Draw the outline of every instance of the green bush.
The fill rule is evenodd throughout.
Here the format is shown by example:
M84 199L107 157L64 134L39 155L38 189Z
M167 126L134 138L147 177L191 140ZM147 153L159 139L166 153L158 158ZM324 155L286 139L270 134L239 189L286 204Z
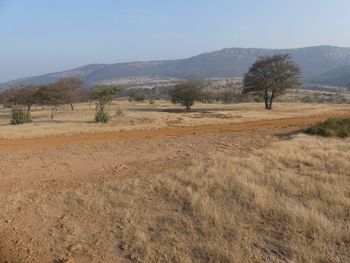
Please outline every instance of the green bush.
M32 121L30 113L23 110L24 109L17 108L13 108L11 112L11 124L16 125L27 123Z
M131 90L129 94L129 101L133 101L142 102L146 100L149 100L150 98L147 94L139 90Z
M110 115L102 110L103 109L98 109L96 112L95 117L95 121L97 122L104 123L108 123L109 119L110 119Z
M305 132L312 135L326 136L339 137L345 138L346 137L350 137L350 118L345 118L335 117L337 118L332 118L322 123L313 126L306 130Z

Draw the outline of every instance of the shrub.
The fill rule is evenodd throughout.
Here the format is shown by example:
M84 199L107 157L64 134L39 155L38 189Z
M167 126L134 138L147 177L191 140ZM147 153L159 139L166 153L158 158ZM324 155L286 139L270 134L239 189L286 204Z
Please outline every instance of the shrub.
M179 103L186 107L186 111L190 111L195 101L201 101L202 99L203 90L208 84L201 79L195 76L191 77L185 81L178 84L170 91L171 101L174 103Z
M306 130L305 132L312 135L339 137L345 138L346 137L350 137L350 118L342 118L338 117L336 118L332 118L322 123L313 126Z
M310 96L306 96L300 99L302 100L299 100L303 103L312 103L313 101L313 100Z
M129 96L129 101L135 101L142 102L146 100L149 100L150 98L147 94L139 90L134 90L134 89L130 91Z
M96 107L95 121L97 122L106 123L109 121L110 117L109 113L105 111L106 106L113 101L113 100L116 96L116 94L122 90L123 90L123 88L118 86L113 86L95 85L92 90L93 94L93 98L97 100Z
M260 103L264 102L264 98L260 96L256 96L255 98L254 96L254 101L258 103Z
M110 117L110 116L106 111L105 113L102 109L98 109L96 112L95 117L95 121L98 122L103 123L107 123L109 121Z
M223 102L224 103L229 104L227 103L232 103L234 101L235 93L232 91L225 91L223 94L222 98Z
M155 100L153 98L149 98L149 100L148 98L149 104L155 104Z
M13 108L11 112L11 124L16 125L27 123L32 121L30 113L23 110L24 109L17 108Z

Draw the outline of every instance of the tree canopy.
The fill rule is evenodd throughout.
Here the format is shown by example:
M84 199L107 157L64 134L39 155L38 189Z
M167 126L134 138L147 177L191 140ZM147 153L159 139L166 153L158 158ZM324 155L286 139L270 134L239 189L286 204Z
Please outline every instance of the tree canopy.
M243 82L243 94L250 94L263 97L265 102L265 108L271 110L273 101L277 97L288 92L288 90L299 84L300 68L293 62L291 56L286 54L262 57L261 57L250 67L249 72L245 74Z
M117 93L125 88L118 86L97 85L92 88L92 93L93 99L96 99L99 106L102 107L109 103L115 98Z
M173 103L179 103L185 106L187 111L190 111L195 101L201 101L202 97L203 91L208 85L204 80L198 77L194 76L192 76L185 81L178 84L175 87L170 93L171 99Z
M63 78L59 80L55 83L60 89L64 90L64 91L66 95L66 99L65 103L70 104L73 111L74 108L72 104L79 101L83 92L82 88L84 87L84 82L78 78L72 77L66 77L68 78Z

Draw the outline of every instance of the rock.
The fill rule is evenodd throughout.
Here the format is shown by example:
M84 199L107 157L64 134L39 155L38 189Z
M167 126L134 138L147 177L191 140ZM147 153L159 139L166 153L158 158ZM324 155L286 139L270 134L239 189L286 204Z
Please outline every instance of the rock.
M126 165L122 164L118 165L112 168L112 171L116 174L125 169L129 169L128 168Z
M75 244L77 245L72 245L69 249L70 252L74 252L82 249L82 246L79 244Z

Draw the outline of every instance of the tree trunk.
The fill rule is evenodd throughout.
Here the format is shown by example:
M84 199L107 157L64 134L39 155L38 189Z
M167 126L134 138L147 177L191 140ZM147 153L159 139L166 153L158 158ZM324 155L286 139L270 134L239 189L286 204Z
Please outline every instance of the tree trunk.
M264 98L265 104L265 108L266 110L269 109L269 99L267 91L265 91Z
M51 121L54 117L54 112L56 111L57 107L58 106L54 106L52 109L51 114Z
M190 111L191 109L191 105L186 105L186 111Z
M69 105L71 106L71 110L74 110L74 107L72 103Z
M28 104L27 107L27 113L29 113L31 109L32 105Z
M264 97L265 103L265 109L269 109L269 105L268 96L266 96Z
M272 110L272 104L275 96L275 92L273 90L271 97L270 96L269 110Z

